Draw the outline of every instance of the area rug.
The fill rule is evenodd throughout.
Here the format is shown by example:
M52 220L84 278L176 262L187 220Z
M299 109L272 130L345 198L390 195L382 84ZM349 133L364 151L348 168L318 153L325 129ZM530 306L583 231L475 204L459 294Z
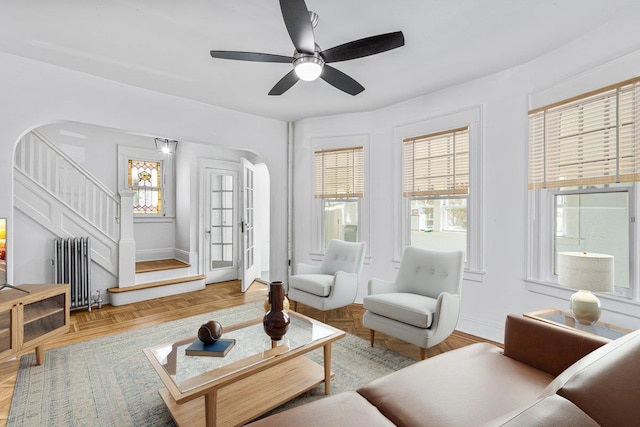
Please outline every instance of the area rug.
M262 303L254 303L158 325L49 350L45 354L45 363L41 366L35 365L35 354L22 356L7 426L174 426L173 420L157 392L164 386L143 353L143 348L193 335L199 326L209 320L215 319L226 325L263 315ZM371 348L366 340L347 333L346 338L336 341L332 348L332 369L336 375L332 382L332 394L355 389L379 377L414 363L412 359L378 346ZM321 385L275 411L294 406L324 397ZM322 350L318 349L308 355L318 363L322 363Z

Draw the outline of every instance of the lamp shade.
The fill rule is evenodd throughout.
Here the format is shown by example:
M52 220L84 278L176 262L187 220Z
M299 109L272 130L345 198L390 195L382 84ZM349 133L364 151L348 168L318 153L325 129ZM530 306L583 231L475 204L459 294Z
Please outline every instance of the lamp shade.
M563 286L586 291L605 292L614 291L614 257L610 255L594 253L580 252L560 252L558 255L558 283Z

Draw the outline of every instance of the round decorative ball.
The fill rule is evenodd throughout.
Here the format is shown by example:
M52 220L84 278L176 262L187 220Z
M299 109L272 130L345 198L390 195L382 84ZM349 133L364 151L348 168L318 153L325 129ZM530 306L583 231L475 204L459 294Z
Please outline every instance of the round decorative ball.
M211 344L217 341L221 336L223 332L222 325L218 321L212 320L200 326L198 333L198 337L203 343L207 344Z

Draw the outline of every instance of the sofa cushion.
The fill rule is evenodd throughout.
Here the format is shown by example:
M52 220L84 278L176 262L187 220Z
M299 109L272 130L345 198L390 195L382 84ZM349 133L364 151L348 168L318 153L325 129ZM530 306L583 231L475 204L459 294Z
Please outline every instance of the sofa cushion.
M407 293L384 293L367 296L364 299L363 304L365 309L373 313L421 328L430 328L433 320L433 314L436 310L437 300L432 298L420 295Z
M358 425L373 427L390 427L394 425L365 399L356 392L350 391L341 393L305 404L286 411L275 414L249 424L252 427L266 427L270 426L287 427L311 426L318 425L337 427L352 427Z
M554 392L572 402L602 426L614 426L619 427L640 425L640 399L638 393L640 389L640 329L614 341L594 351L574 364L557 377L545 391L546 394Z
M398 426L463 426L480 425L533 402L553 379L551 375L505 356L499 347L485 343L479 343L448 352L417 363L374 381L357 390L383 414Z
M496 420L490 421L481 427L545 427L549 426L558 427L598 427L599 425L579 408L569 401L557 395L553 395L543 399L539 400L529 406L506 415Z
M334 280L335 275L321 274L304 274L300 275L295 275L290 277L289 283L289 287L305 292L322 297L326 297L329 296Z

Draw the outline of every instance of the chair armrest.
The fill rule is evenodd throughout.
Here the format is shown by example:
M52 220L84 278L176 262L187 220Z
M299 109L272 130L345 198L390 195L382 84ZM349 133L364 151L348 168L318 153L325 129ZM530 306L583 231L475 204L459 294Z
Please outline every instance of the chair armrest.
M545 322L511 314L507 316L505 328L505 348L504 355L555 376L559 374L575 362L597 348L609 342L607 339L593 335L580 332L571 329L553 325Z
M372 295L386 293L397 293L397 288L395 282L387 281L380 279L375 278L371 278L368 283L368 295Z
M331 292L325 303L325 310L329 310L345 306L353 303L356 297L358 288L358 282L359 278L358 274L353 273L349 273L342 271L338 271L335 275Z
M434 313L434 317L431 328L435 332L429 340L429 346L435 345L443 341L454 331L458 321L460 308L460 295L446 292L441 292L437 298L436 309Z
M321 267L319 266L306 264L304 263L297 263L296 266L296 275L303 274L320 274L321 272Z

